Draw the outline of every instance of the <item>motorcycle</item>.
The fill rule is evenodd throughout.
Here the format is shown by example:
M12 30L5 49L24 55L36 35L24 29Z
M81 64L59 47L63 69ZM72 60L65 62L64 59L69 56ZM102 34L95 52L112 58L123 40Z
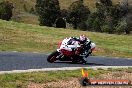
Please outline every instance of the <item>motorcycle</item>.
M68 42L64 40L59 44L59 48L55 51L50 54L47 59L48 62L52 63L56 61L56 60L63 61L72 61L74 63L85 63L87 62L83 59L86 58L92 53L92 52L95 48L96 44L95 46L95 43L94 43L89 40L86 41L81 47L82 48L78 48L80 52L78 53L76 53L74 52L78 50L74 50L70 51L65 49L66 48L61 48L61 46L66 46L66 42Z

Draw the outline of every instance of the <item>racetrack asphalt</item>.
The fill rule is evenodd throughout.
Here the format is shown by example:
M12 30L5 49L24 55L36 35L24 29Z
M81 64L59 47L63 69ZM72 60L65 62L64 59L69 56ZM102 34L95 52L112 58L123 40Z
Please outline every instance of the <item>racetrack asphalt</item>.
M81 64L73 64L70 62L63 62L57 61L54 63L48 63L47 61L47 57L48 55L41 53L35 53L19 52L0 52L0 71L4 71L19 70L35 69L48 68L53 68L70 67L88 67L93 66L91 67L96 66L132 66L132 60L130 57L129 59L125 58L121 58L105 57L91 56L87 58L87 63L85 65Z

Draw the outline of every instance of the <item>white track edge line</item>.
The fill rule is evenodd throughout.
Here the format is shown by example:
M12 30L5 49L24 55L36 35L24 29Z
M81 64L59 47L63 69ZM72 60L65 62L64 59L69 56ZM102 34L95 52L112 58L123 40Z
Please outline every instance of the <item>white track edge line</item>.
M83 68L90 69L90 68L96 70L99 68L106 70L109 68L132 68L132 66L93 66L89 67L68 67L54 68L49 68L35 69L31 69L23 70L19 70L5 71L0 71L0 74L6 74L17 73L21 73L34 72L47 71L53 71L66 70L75 70Z

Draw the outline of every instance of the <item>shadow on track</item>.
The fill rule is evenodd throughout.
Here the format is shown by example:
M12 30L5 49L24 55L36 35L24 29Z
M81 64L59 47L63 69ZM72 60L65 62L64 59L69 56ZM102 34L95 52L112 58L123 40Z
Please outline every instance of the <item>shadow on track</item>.
M90 65L95 66L106 66L103 64L91 63L81 64L83 63L75 63L68 61L64 61L60 62L55 62L53 63L58 63L62 64L66 63L67 64L78 64L85 65L89 65L92 66Z

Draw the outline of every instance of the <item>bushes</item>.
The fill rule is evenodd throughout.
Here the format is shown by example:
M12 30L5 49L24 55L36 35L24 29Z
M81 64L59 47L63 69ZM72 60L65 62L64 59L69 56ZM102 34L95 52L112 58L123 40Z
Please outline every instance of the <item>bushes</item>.
M0 3L0 19L6 20L9 21L10 20L12 16L13 4L8 1L4 1Z
M75 29L79 28L78 24L79 25L80 24L81 26L82 23L86 23L83 21L86 21L90 13L90 12L89 8L83 5L83 1L82 0L78 0L80 1L73 2L70 6L68 10L67 22L72 24Z
M65 19L61 18L58 18L55 23L56 27L59 28L66 28L66 23Z
M65 22L61 19L65 18L68 23L72 25L74 29L78 29L86 31L88 30L89 31L103 32L112 33L117 33L119 34L124 32L127 34L129 34L131 32L132 26L131 27L132 23L131 20L128 20L132 18L131 14L128 8L128 1L118 3L115 5L113 5L111 0L99 0L99 2L95 3L96 5L96 11L92 13L90 11L88 7L83 5L83 0L80 0L73 2L67 10L66 9L60 10L59 4L58 0L37 0L36 8L39 16L40 24L41 25L49 26L53 26L53 25L57 19L61 21L57 21L57 27L63 27L65 28L65 24L64 26L61 23L62 20L64 24Z
M127 8L128 8L128 6L127 2L123 2L123 4L117 3L119 4L113 5L112 4L111 0L100 0L100 2L97 2L96 5L96 11L89 16L87 22L88 22L87 25L88 25L90 29L87 30L90 30L100 32L114 33L118 33L119 34L125 32L127 33L125 34L129 34L130 32L130 28L131 30L130 24L132 25L130 20L128 20L132 17L130 17L130 13L128 17L128 12L129 12ZM126 20L124 19L122 18L126 18Z
M122 19L122 20L118 22L118 25L114 28L116 29L115 32L119 34L123 32L125 32L125 31L127 28L127 23L125 18Z
M39 16L40 25L48 26L52 27L56 19L60 16L60 12L59 1L57 0L36 0L36 10Z

